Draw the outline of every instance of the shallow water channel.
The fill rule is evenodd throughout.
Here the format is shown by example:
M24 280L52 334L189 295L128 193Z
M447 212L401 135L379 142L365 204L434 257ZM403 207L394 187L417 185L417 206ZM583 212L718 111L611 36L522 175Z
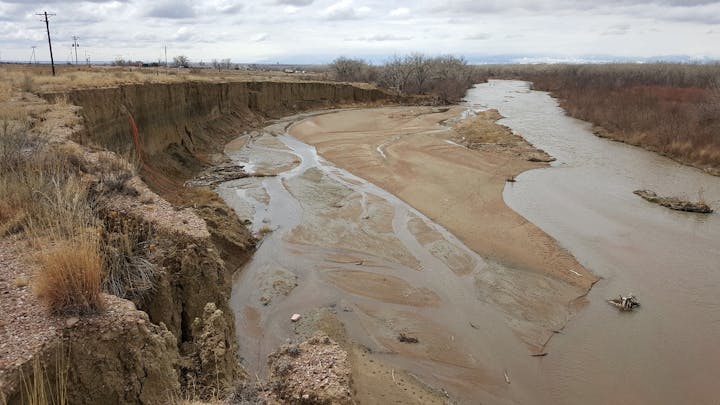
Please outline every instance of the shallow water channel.
M508 270L498 263L491 263L476 254L445 229L388 192L326 161L311 147L286 134L286 127L296 120L290 117L250 137L242 149L225 152L254 173L275 176L246 178L222 184L217 190L242 218L253 218L253 229L265 235L256 253L235 279L231 303L235 313L241 357L245 368L261 377L267 372L266 356L288 340L297 341L331 317L341 323L349 341L359 344L375 364L382 363L389 382L399 370L406 370L417 383L413 397L428 399L424 384L433 388L436 395L447 395L461 403L508 403L510 398L528 399L527 386L519 376L524 368L537 360L531 357L527 343L516 334L519 329L546 342L549 328L561 328L565 319L538 324L527 321L517 309L529 301L515 290L539 285L562 294L573 294L573 289L547 277L533 273ZM546 307L563 312L562 300L551 299L540 302ZM400 332L419 339L419 343L409 344L398 341ZM519 381L511 386L507 381L517 369ZM289 318L294 312L304 316L295 324Z
M547 93L530 90L527 83L514 81L492 81L470 90L466 98L473 109L494 108L507 118L499 121L558 159L553 167L525 172L505 188L504 197L509 206L547 232L573 253L583 265L602 278L591 291L588 305L548 346L549 355L527 373L537 384L538 403L604 403L632 400L636 403L673 404L681 403L717 404L720 373L720 216L676 212L646 202L632 193L635 189L651 189L662 195L684 196L697 200L699 189L716 211L720 208L720 179L638 148L596 137L587 123L570 118ZM629 291L638 296L643 307L632 313L618 313L604 300Z
M500 121L557 159L553 167L525 172L505 187L504 198L509 206L559 241L587 268L602 278L588 295L589 303L565 325L524 322L522 306L535 301L552 306L552 291L557 291L558 302L567 302L567 289L548 277L510 269L483 259L443 228L390 193L324 160L313 148L286 134L287 127L304 116L286 118L247 138L245 146L225 152L252 173L272 176L247 178L222 184L217 190L242 218L252 218L253 231L265 234L261 246L235 280L231 302L235 315L243 366L260 377L267 372L266 356L288 340L296 341L330 317L342 324L349 341L355 342L389 370L406 370L419 382L459 403L577 404L634 400L639 403L717 403L714 384L720 371L720 216L676 212L648 203L631 193L638 188L652 189L662 195L696 197L699 189L716 210L720 208L720 179L643 150L595 137L586 123L567 117L548 94L530 90L527 82L491 81L467 92L468 110L496 108L506 118ZM517 331L538 328L548 330L563 328L544 349L546 357L534 357ZM638 296L643 306L635 313L620 313L605 302L607 298L630 292ZM411 345L397 342L399 332L418 337L421 343ZM289 321L293 312L304 315L299 323Z

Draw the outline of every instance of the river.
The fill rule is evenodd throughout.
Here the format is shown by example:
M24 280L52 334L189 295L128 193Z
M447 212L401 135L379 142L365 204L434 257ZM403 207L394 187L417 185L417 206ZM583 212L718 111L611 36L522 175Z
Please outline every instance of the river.
M632 194L635 189L652 189L659 194L698 198L698 191L716 209L720 208L720 179L642 149L595 137L589 124L568 117L553 98L519 81L494 81L471 88L466 97L467 110L497 109L505 118L499 121L557 159L551 167L524 172L504 188L505 203L554 238L589 270L600 277L583 306L545 348L546 357L530 357L527 344L517 337L529 305L565 302L570 291L548 277L506 269L479 256L447 230L389 192L325 160L316 149L286 134L288 126L308 116L288 117L250 137L244 147L226 153L258 176L222 184L217 190L242 218L252 218L254 231L266 234L258 250L234 282L231 304L234 309L242 362L251 373L261 376L266 372L266 356L282 343L303 338L306 332L325 322L328 316L340 322L347 338L369 352L367 359L385 369L368 368L364 381L361 373L355 387L380 404L379 394L394 391L397 370L408 370L407 379L419 381L399 403L426 403L430 397L444 402L443 392L460 403L601 404L626 400L641 403L717 403L714 384L720 374L720 252L720 216L676 212L647 202ZM409 148L424 138L434 151L441 147L463 149L442 139L443 130L431 130L403 138ZM639 297L643 307L633 313L621 313L605 300L630 291ZM392 137L362 152L384 161L393 157L383 146L400 138ZM406 346L395 338L402 332L420 337L420 344ZM380 124L360 121L357 129L367 137L369 128ZM295 325L288 319L294 311L304 315ZM479 283L478 274L496 282ZM388 392L378 385L389 382ZM434 395L422 385L435 387ZM438 136L430 142L424 136Z
M697 200L699 189L713 209L720 208L720 179L639 148L599 138L593 135L589 124L569 117L547 93L530 90L528 83L515 81L491 81L469 90L466 100L474 109L495 108L506 118L499 121L557 159L553 167L525 172L504 190L505 201L512 208L551 235L578 258L583 265L602 278L591 291L588 305L548 346L549 355L526 373L537 385L538 403L564 404L626 402L664 404L717 404L717 384L720 374L720 216L677 212L646 202L632 193L635 189L651 189L662 195L686 196ZM634 313L620 313L606 303L605 299L630 292L638 296L643 306Z

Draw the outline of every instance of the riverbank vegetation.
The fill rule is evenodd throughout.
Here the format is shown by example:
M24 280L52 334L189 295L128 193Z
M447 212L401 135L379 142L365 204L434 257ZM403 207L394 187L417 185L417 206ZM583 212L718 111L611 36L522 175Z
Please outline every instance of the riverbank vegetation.
M548 91L560 99L561 105L569 115L595 124L598 135L649 149L684 163L705 169L714 174L720 174L720 64L695 65L658 63L654 64L553 65L512 65L475 67L476 81L484 81L491 78L506 79L519 79L534 82L534 89Z
M374 84L382 88L404 95L427 95L437 104L449 104L460 100L468 89L474 84L473 70L464 59L447 55L443 56L429 57L418 53L401 56L395 56L381 65L372 65L360 59L354 59L343 57L335 59L329 66L330 73L335 80L351 82L365 82Z

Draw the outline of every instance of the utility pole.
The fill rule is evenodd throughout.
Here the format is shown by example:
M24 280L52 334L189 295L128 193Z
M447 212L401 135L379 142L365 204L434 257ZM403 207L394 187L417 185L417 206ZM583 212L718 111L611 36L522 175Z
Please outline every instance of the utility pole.
M166 76L168 73L168 66L167 51L167 47L165 44L164 48L165 58L165 70Z
M35 14L40 16L44 16L44 20L46 24L50 54L51 61L52 71L53 76L55 76L55 70L53 54L51 40L50 32L49 27L49 23L48 16L55 16L55 14L48 14L46 11L41 14Z
M36 46L31 46L32 50L32 52L30 60L30 64L37 64L36 53Z
M79 46L79 45L76 40L80 39L76 36L72 36L73 40L74 41L72 47L74 48L75 52L75 63L77 66L78 62L77 49Z

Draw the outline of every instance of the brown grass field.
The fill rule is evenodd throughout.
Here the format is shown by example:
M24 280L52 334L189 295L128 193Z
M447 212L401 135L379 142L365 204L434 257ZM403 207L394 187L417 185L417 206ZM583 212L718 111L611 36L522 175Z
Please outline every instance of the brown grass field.
M209 69L149 67L90 66L56 65L56 76L52 76L50 65L8 64L0 64L0 101L8 97L12 88L19 89L29 92L48 92L82 88L109 87L125 84L152 83L173 83L191 81L215 82L269 80L277 81L318 80L323 80L327 78L327 74L309 72L301 74L291 74L275 71L221 70Z

